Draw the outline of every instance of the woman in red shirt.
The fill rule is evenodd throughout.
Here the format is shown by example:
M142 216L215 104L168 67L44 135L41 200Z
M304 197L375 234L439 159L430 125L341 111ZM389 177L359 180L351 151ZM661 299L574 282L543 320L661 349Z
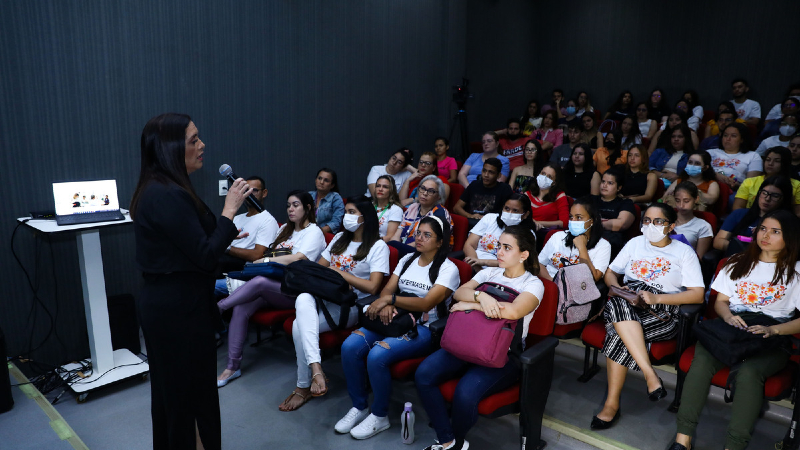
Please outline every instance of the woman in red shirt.
M532 217L535 222L537 231L546 228L567 228L569 219L569 204L564 191L564 180L562 171L558 163L548 163L542 169L535 182L530 183L526 194L531 201L532 209Z

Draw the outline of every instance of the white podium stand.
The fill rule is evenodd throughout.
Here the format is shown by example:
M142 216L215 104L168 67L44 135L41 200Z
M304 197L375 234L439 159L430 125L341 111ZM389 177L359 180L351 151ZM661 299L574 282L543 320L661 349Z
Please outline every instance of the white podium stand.
M91 376L74 383L70 386L73 391L79 394L78 400L83 401L86 397L86 392L114 382L149 372L149 365L130 351L126 349L113 350L112 346L101 247L99 233L101 227L133 223L128 213L124 215L126 220L74 225L58 226L54 220L29 220L24 224L43 233L51 233L73 231L77 232L77 243L86 319L93 371ZM61 367L67 371L80 368L80 364L68 364ZM22 222L28 218L19 218Z

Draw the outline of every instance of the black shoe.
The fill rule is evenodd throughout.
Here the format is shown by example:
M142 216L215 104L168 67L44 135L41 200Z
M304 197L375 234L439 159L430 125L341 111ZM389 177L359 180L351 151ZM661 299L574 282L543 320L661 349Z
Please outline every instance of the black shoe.
M591 429L600 430L611 428L620 418L620 410L618 410L614 416L611 421L605 421L600 419L596 416L593 417L590 427Z
M670 450L688 450L687 447L684 446L676 442L675 442L667 449Z
M648 396L650 400L654 402L659 400L667 396L667 392L663 385L663 382L659 376L660 387L655 390L651 392L648 392Z

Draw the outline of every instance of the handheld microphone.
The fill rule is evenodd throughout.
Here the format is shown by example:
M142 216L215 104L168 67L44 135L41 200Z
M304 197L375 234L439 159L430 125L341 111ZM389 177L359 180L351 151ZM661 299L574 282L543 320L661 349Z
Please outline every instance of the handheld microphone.
M236 182L234 181L239 178L233 171L233 170L228 164L224 164L220 166L219 171L220 175L226 177L230 183ZM253 195L254 194L250 194L246 199L247 203L254 208L259 212L263 211L262 207Z

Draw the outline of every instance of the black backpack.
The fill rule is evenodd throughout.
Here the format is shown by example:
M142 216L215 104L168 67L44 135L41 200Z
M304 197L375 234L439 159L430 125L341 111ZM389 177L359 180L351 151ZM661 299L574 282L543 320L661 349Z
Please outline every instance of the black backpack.
M298 260L286 266L281 288L283 292L292 295L298 295L302 293L308 293L315 298L318 309L322 310L326 320L333 329L341 329L345 328L349 313L349 308L355 305L357 295L351 288L349 283L336 271L332 270L317 263L306 260ZM328 301L340 305L341 311L340 320L338 325L334 322L322 300Z

